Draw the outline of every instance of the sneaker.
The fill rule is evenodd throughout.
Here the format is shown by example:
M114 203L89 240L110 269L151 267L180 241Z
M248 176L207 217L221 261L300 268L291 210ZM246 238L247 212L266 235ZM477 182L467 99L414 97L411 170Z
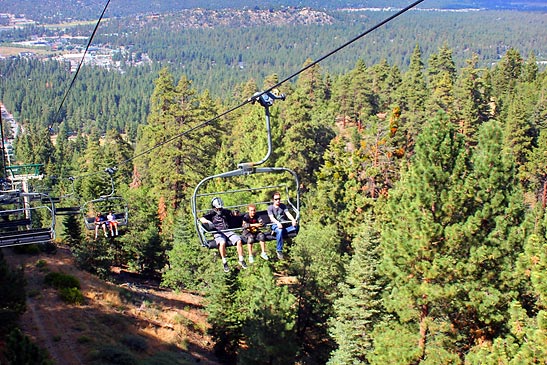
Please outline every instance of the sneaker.
M229 270L230 270L227 262L222 264L224 265L223 266L224 272L229 272Z
M282 251L277 251L277 257L279 260L283 260L284 256Z
M240 260L239 263L239 264L243 269L247 269L247 265L245 261L244 260Z
M253 255L249 255L249 263L252 264L255 262L254 257Z
M261 258L267 261L268 259L269 261L269 258L267 254L265 253L267 252L262 252L260 256Z

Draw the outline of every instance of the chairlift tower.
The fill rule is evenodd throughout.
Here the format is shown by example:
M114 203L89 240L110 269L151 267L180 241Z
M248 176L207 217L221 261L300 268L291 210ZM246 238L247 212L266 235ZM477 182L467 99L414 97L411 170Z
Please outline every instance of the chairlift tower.
M7 180L11 182L12 188L16 189L15 188L20 185L22 193L29 193L28 182L29 180L36 179L40 180L43 179L43 175L41 171L43 164L27 164L25 165L19 165L5 166L6 176ZM29 196L24 194L24 204L26 215L30 220L30 210L28 209L30 206Z

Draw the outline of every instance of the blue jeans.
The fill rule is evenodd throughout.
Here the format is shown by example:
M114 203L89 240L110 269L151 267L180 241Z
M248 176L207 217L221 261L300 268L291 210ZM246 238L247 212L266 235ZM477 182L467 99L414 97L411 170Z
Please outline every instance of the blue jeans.
M298 226L291 226L284 228L283 227L279 228L276 224L272 224L272 232L275 233L277 245L276 247L276 251L282 251L283 249L283 236L285 233L285 235L291 232L298 232Z

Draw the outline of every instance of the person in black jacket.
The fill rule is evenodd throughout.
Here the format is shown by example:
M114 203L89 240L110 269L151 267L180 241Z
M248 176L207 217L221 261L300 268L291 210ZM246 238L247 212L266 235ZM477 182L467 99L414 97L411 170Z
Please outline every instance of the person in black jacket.
M247 267L243 254L242 242L240 236L232 231L225 231L230 228L230 218L234 213L228 209L224 209L224 204L221 198L216 197L211 200L212 209L200 219L201 223L209 226L216 230L214 234L214 238L217 244L222 261L223 267L225 272L229 271L226 255L226 245L229 240L232 244L236 245L239 258L239 263L242 268L246 269Z

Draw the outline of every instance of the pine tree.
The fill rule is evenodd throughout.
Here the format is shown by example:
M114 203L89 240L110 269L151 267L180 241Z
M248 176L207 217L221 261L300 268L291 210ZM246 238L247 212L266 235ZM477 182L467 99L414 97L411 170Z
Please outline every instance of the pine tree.
M493 92L499 101L502 101L512 95L520 78L522 72L523 60L519 52L515 49L511 48L505 54L492 72L492 82Z
M458 126L458 131L465 136L466 143L472 146L476 144L477 138L476 134L480 124L488 120L491 114L490 101L490 89L486 81L484 70L477 69L478 57L476 54L471 59L467 60L467 67L463 68L455 84L454 90L456 123Z
M9 329L10 326L14 325L19 316L26 310L26 291L25 293L26 281L23 273L21 270L15 271L11 270L5 260L2 252L0 250L0 325L2 332Z
M371 226L372 222L366 219L361 226L361 234L355 238L352 244L353 254L347 269L347 275L343 282L339 284L340 297L334 303L335 315L329 319L329 331L338 348L332 352L328 364L334 365L341 364L368 364L366 357L369 352L373 351L372 331L375 325L382 321L383 312L381 295L384 284L378 273L377 268L380 259L378 235Z
M211 326L209 333L213 338L215 345L215 352L225 363L236 363L239 346L243 336L242 332L243 322L247 315L247 311L240 307L237 299L240 288L239 282L236 277L237 273L234 269L228 276L220 270L216 270L212 281L206 293L207 307L209 315L207 320ZM248 306L248 302L244 305Z
M414 146L416 136L420 133L424 119L425 111L425 101L428 95L424 72L424 65L420 47L416 45L412 54L408 71L403 74L401 84L397 91L397 103L400 108L400 116L397 133L395 136L395 145L402 150L401 156L405 153L410 156Z
M327 359L334 343L329 339L327 322L333 311L333 302L338 295L336 284L340 282L344 274L345 256L340 254L341 241L336 232L334 226L324 226L313 220L304 225L295 240L295 245L289 248L291 260L290 265L290 271L296 273L298 284L292 288L291 292L297 299L297 306L296 333L300 348L299 352L302 360L307 363L314 362L324 363Z
M508 151L510 151L518 168L527 162L527 156L532 148L534 141L535 131L534 126L530 124L531 105L528 105L529 101L525 99L521 93L517 93L508 105L507 118L505 124L505 129L504 133L505 139L504 143Z
M173 77L165 67L160 72L154 92L151 98L151 111L148 118L148 124L142 128L138 139L136 153L143 156L136 162L137 170L143 181L149 188L159 212L166 212L161 214L162 233L171 232L174 221L174 214L179 209L184 198L188 196L190 188L202 178L208 175L212 168L212 159L215 154L219 139L220 132L216 126L217 121L202 126L193 132L186 135L177 137L181 132L188 131L209 120L214 114L215 106L207 92L197 97L196 92L192 87L190 80L183 76L176 85ZM157 148L157 153L146 153L150 148Z
M63 235L66 242L68 246L73 246L79 243L83 239L81 219L79 216L71 215L67 215L63 222Z
M333 118L326 109L326 97L327 91L323 82L319 66L313 66L300 76L294 92L287 96L289 103L284 105L281 114L276 120L277 128L273 131L274 139L282 141L274 149L274 157L277 165L294 170L300 178L302 187L306 189L315 182L315 172L322 163L323 154L334 134L330 126Z
M439 49L439 54L432 54L429 60L427 72L428 72L429 88L431 91L430 96L426 102L426 109L433 113L431 116L434 116L439 110L443 110L447 114L451 120L455 120L454 91L454 84L456 76L456 70L452 56L452 51L445 46Z
M167 253L169 265L162 276L162 285L175 289L201 290L205 288L211 280L210 273L214 270L219 270L221 266L216 265L211 259L211 252L207 249L200 246L194 230L187 218L185 220L181 210L177 223L175 227L173 245Z
M252 272L241 279L241 291L238 296L238 303L247 313L242 329L243 339L246 345L238 354L238 364L257 364L281 365L294 363L298 348L295 334L296 316L295 310L296 300L289 292L287 286L280 286L276 284L273 273L268 265L262 265Z
M398 319L386 327L378 325L375 329L375 355L371 359L371 363L381 363L389 356L395 356L393 363L410 363L428 360L437 363L459 362L475 343L492 339L504 334L503 325L509 316L507 304L514 299L514 282L511 278L520 248L515 228L519 226L523 213L511 163L502 151L502 134L498 124L486 123L481 129L478 145L471 159L464 147L462 136L455 132L454 126L438 120L427 126L417 145L415 159L391 193L385 209L386 221L382 230L382 257L381 272L386 275L392 288L391 294L385 306ZM405 346L395 353L389 349L389 342L397 332L401 334L396 345ZM403 342L418 343L418 347L408 348Z

